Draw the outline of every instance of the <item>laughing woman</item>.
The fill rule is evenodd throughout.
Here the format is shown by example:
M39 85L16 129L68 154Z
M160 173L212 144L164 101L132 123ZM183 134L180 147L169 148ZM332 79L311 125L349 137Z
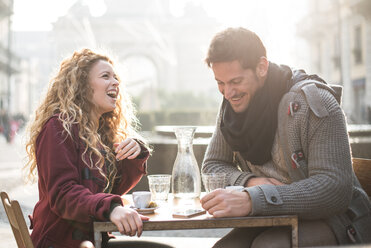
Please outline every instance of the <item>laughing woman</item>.
M131 236L140 236L142 232L142 220L149 219L139 214L133 210L123 207L120 195L124 194L134 187L146 172L146 161L149 155L148 150L135 130L135 120L129 99L119 92L120 81L114 71L112 62L108 57L95 53L88 49L83 49L62 62L58 73L51 81L45 98L36 111L35 118L29 128L29 140L27 146L29 174L29 178L34 178L38 175L39 200L34 209L31 225L33 229L31 236L35 247L42 247L67 248L78 247L83 240L93 241L93 233L92 224L94 220L106 221L110 220L116 225L121 233ZM109 247L107 243L108 236L104 235L104 246Z

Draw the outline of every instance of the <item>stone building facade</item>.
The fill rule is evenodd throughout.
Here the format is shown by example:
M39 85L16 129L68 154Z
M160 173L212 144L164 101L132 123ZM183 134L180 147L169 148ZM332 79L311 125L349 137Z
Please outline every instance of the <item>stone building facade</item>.
M12 45L11 17L13 13L13 0L0 0L0 110L8 112L9 114L17 111L14 108L14 104L11 103L15 97L16 90L13 84L14 79L14 75L18 72L20 60L13 52Z
M303 18L302 22L298 26L298 33L307 41L309 48L310 67L311 71L319 74L329 82L332 83L343 85L344 89L343 94L343 107L347 115L348 121L350 123L360 124L371 123L371 1L367 0L308 0L309 14Z
M54 24L52 34L56 48L56 54L61 55L69 54L73 51L82 47L103 48L112 53L123 66L121 73L123 80L131 94L141 94L141 110L156 110L157 106L155 89L165 89L169 91L186 91L215 92L215 85L207 67L203 62L208 44L213 34L217 31L218 25L214 19L209 18L201 6L190 4L186 6L183 17L175 17L170 11L170 0L138 0L134 2L130 0L105 0L106 10L102 16L95 17L90 14L88 7L84 5L82 1L78 1L65 16L59 18Z

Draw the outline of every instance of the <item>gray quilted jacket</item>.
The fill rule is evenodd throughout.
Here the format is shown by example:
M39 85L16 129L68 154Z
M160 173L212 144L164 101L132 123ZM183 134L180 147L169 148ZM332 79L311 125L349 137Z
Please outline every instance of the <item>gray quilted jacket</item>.
M276 136L288 174L290 183L282 186L264 185L245 188L251 197L252 203L252 215L279 215L296 214L301 219L324 219L332 228L340 244L371 242L371 204L366 194L361 188L352 168L350 148L345 118L342 110L336 98L336 92L328 86L307 80L297 83L281 99L278 110L278 127ZM249 168L248 162L237 152L232 151L225 141L220 129L221 114L224 107L222 104L218 118L216 128L206 152L202 168L202 172L227 172L227 185L244 185L249 178L256 176Z

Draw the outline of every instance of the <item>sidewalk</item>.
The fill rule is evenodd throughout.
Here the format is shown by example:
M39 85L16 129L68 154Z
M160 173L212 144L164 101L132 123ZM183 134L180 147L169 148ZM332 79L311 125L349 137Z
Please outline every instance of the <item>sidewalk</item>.
M37 199L37 190L36 185L25 185L22 179L22 168L24 163L22 162L26 153L21 141L21 136L16 136L14 141L11 145L7 143L4 137L1 133L0 138L0 190L5 190L11 198L16 199L20 202L23 211L26 216L32 212L32 209ZM0 212L0 233L1 247L17 247L14 237L2 204L1 203ZM26 223L28 224L28 218L26 218Z

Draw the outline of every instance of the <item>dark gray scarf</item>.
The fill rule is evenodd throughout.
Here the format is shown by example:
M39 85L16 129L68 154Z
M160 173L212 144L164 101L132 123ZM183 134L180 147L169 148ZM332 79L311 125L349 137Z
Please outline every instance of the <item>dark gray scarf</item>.
M251 100L246 111L239 113L235 113L227 100L224 99L225 108L223 113L220 127L223 135L226 141L231 147L233 151L239 151L245 160L249 161L255 165L261 165L271 160L271 152L277 127L278 117L278 105L283 95L290 90L293 85L292 72L288 66L269 63L268 74L263 87L258 90Z

